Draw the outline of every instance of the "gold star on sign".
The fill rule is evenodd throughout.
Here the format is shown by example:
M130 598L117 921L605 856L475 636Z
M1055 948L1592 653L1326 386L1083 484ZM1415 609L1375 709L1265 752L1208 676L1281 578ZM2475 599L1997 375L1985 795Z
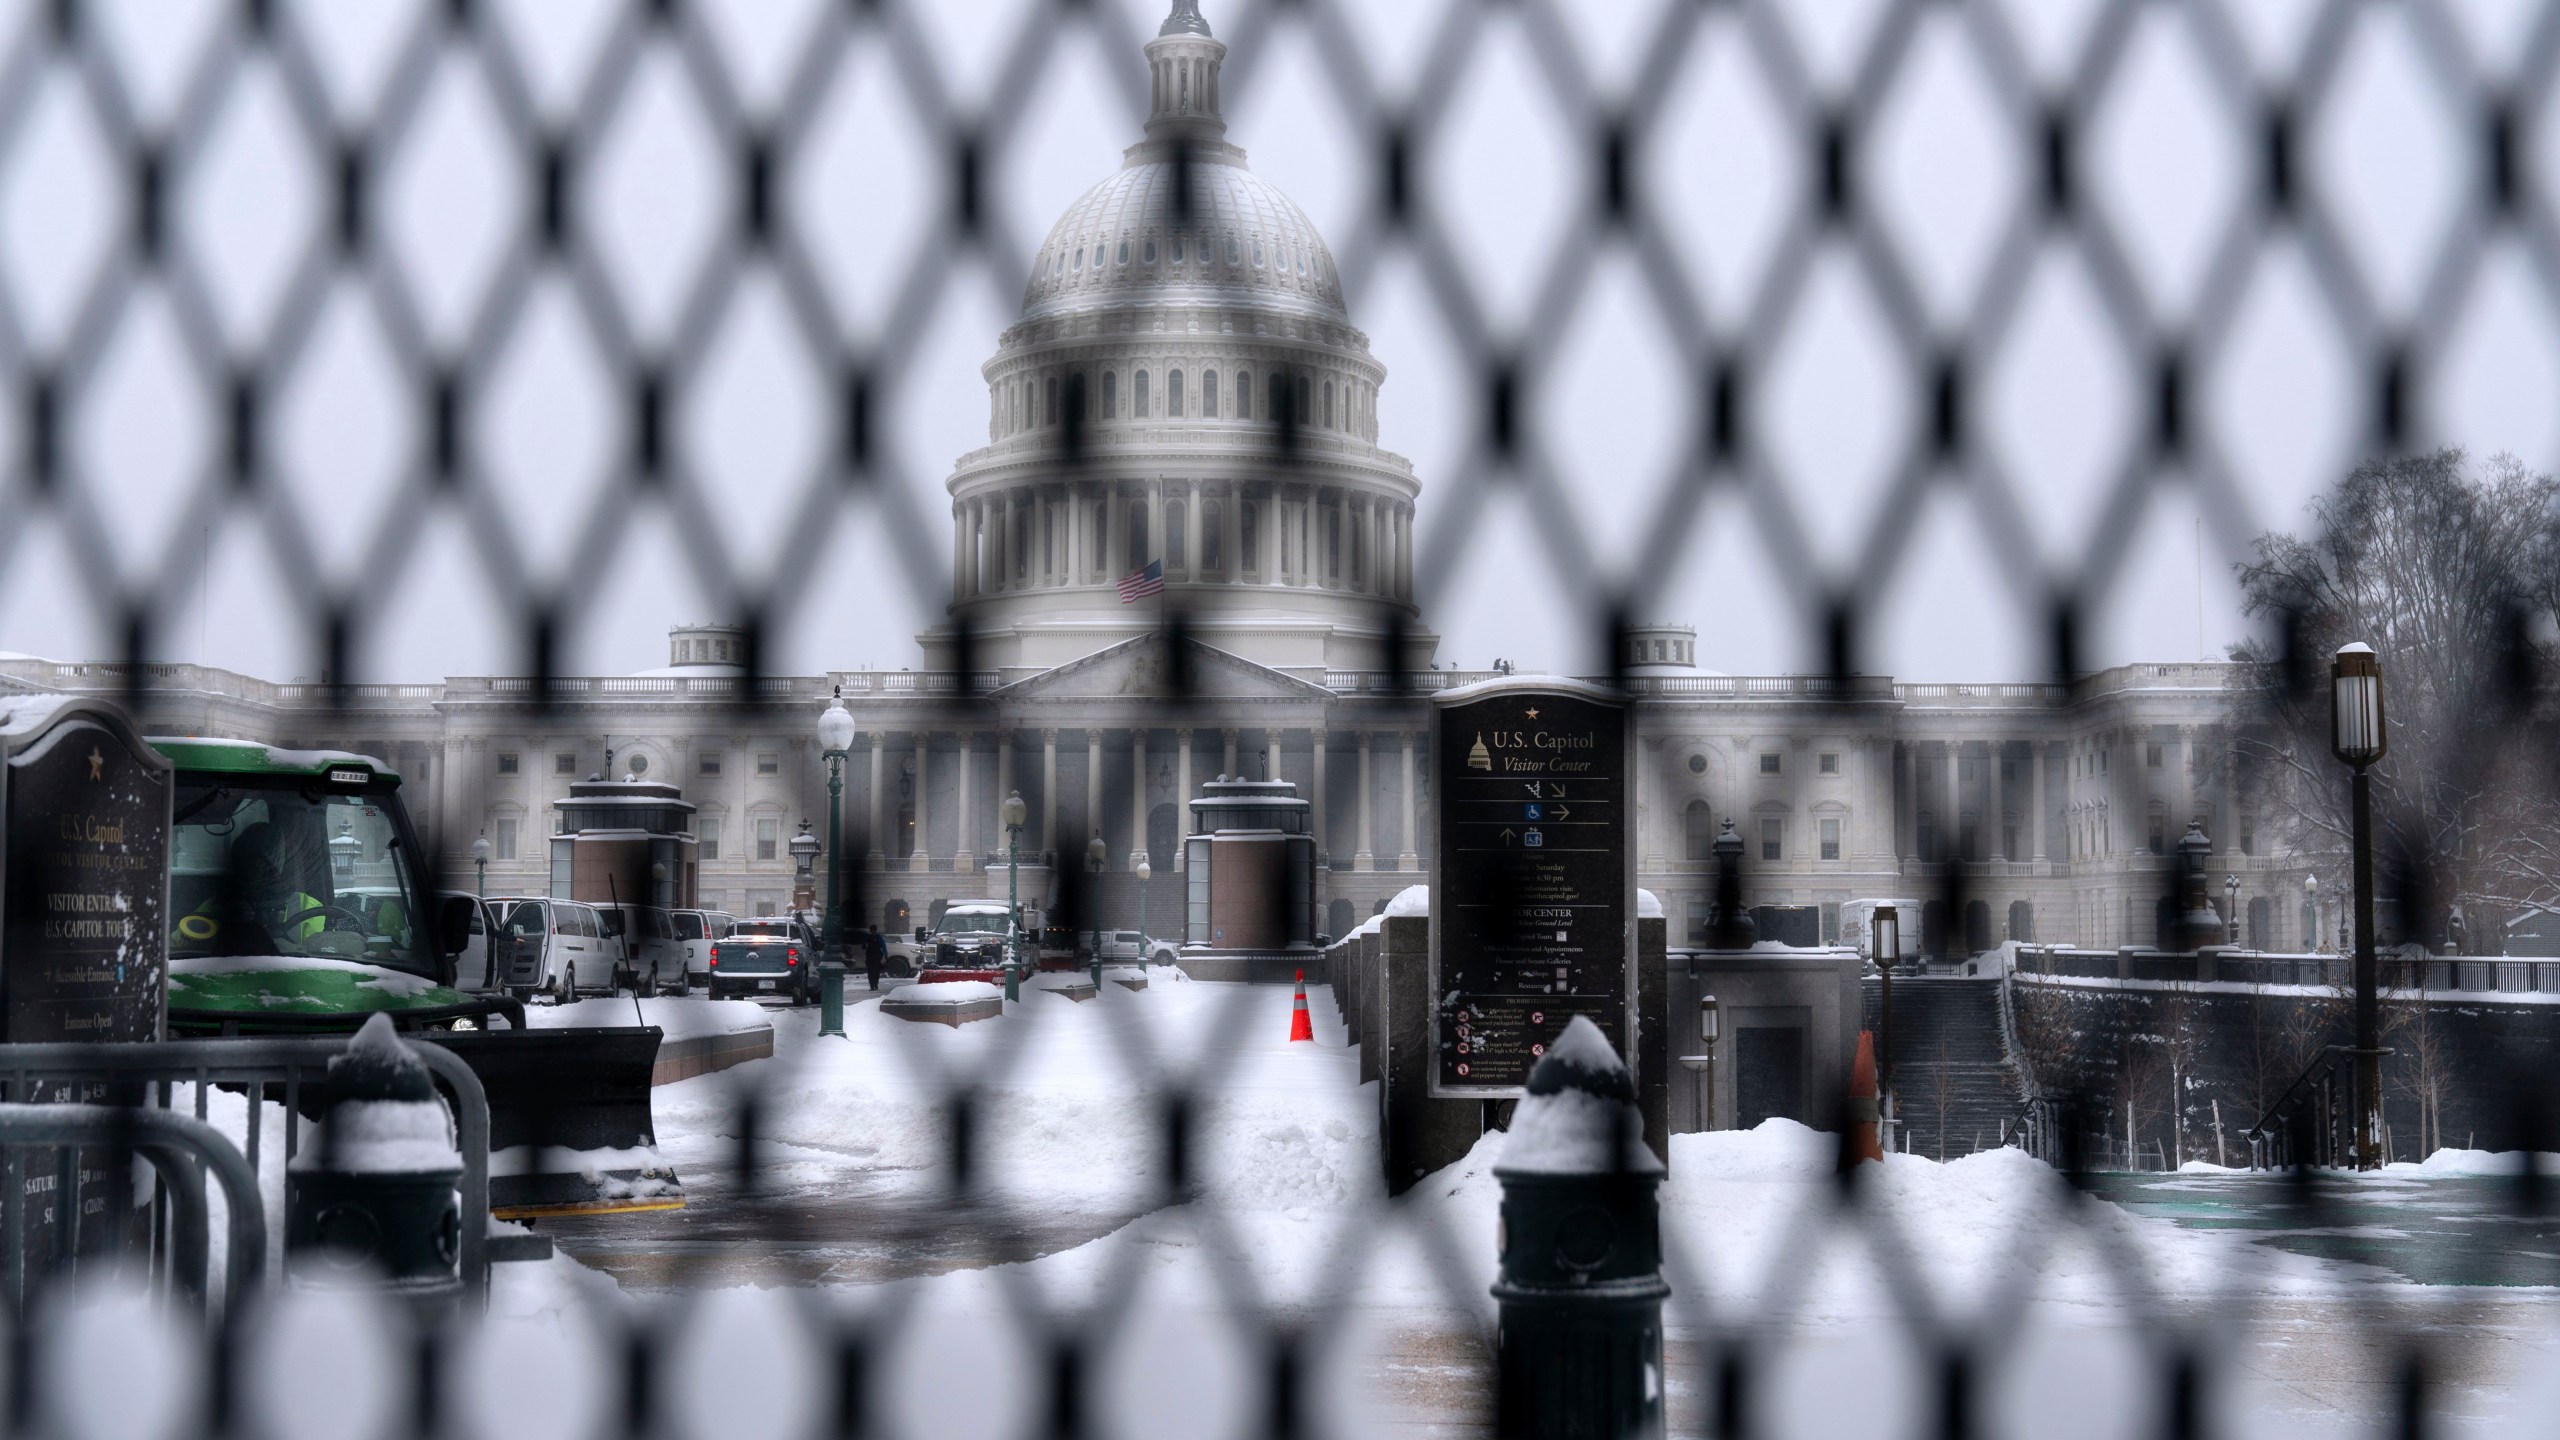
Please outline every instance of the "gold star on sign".
M99 748L93 745L92 750L87 758L89 767L89 778L95 782L103 779L104 756Z
M1539 712L1534 708L1529 708L1525 713L1528 719L1534 720L1538 718Z

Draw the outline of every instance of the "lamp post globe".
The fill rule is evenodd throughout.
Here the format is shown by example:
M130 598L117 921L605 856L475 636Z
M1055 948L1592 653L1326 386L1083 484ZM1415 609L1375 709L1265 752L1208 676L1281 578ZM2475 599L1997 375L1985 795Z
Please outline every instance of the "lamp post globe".
M821 1035L842 1034L843 928L841 906L842 770L857 732L854 719L843 704L840 685L834 689L830 705L819 717L818 734L828 766L829 810L825 850L827 858L827 885L819 968L823 990Z
M471 845L471 855L476 869L476 893L485 897L486 886L485 877L486 868L492 854L492 847L484 829Z
M1148 883L1152 877L1152 867L1148 860L1141 857L1134 868L1139 884L1138 924L1140 949L1139 963L1147 963L1149 943L1146 920L1148 893Z
M2381 1095L2377 961L2375 947L2370 768L2388 753L2383 680L2376 651L2364 642L2352 642L2337 650L2332 665L2332 744L2334 756L2351 768L2352 854L2352 893L2349 898L2354 920L2354 1161L2359 1169L2377 1168L2382 1162L2380 1127Z
M2318 905L2319 882L2316 873L2305 877L2305 900L2309 913L2309 925L2305 943L2308 950L2313 953L2319 953L2321 945L2320 916Z

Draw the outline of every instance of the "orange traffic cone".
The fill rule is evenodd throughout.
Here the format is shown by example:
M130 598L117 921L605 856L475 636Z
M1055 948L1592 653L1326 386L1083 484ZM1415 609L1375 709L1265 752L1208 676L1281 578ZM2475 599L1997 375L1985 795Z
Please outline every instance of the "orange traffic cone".
M1879 1108L1876 1060L1872 1033L1862 1030L1859 1035L1848 1100L1851 1144L1855 1160L1879 1160L1883 1158L1879 1140Z
M1314 1040L1303 971L1296 971L1296 988L1289 1041L1293 1042Z

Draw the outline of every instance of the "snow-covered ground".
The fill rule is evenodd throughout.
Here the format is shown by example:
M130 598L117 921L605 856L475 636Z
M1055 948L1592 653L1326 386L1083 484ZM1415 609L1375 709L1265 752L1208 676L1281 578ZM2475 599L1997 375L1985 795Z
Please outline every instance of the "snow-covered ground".
M571 1260L499 1267L492 1320L455 1362L474 1382L464 1418L489 1436L567 1434L612 1402L602 1342L629 1315L660 1312L687 1337L671 1367L669 1399L705 1433L777 1434L824 1405L810 1309L882 1336L877 1395L905 1432L971 1438L1037 1429L1049 1346L1062 1335L1093 1345L1094 1402L1129 1436L1243 1434L1263 1419L1269 1324L1303 1331L1316 1400L1337 1429L1478 1433L1485 1424L1502 1134L1391 1203L1379 1179L1375 1087L1363 1086L1330 995L1311 986L1317 1042L1289 1045L1290 990L1195 983L1158 968L1144 993L1108 985L1094 1002L1030 991L1000 1019L956 1028L893 1020L859 994L842 1040L817 1038L814 1013L774 1011L777 1057L658 1090L661 1147L697 1159L733 1146L750 1096L767 1154L798 1170L940 1204L951 1160L951 1095L973 1093L981 1200L1098 1216L1100 1237L1026 1261L811 1292L736 1286L693 1295L630 1295ZM2365 1326L2426 1327L2436 1339L2447 1434L2513 1435L2560 1396L2560 1299L2552 1292L2425 1287L2088 1201L2023 1154L2002 1150L1946 1164L1896 1155L1839 1185L1831 1138L1777 1121L1750 1132L1675 1137L1660 1205L1669 1279L1669 1393L1675 1434L1702 1427L1716 1347L1737 1336L1752 1344L1764 1433L1777 1437L1926 1429L1940 1339L1973 1337L1993 1434L2127 1437L2158 1432L2162 1326L2175 1327L2217 1368L2206 1398L2230 1433L2340 1435L2372 1429L2396 1382ZM348 1352L329 1383L364 1390L366 1344L337 1299L288 1308L307 1359ZM1188 1195L1172 1195L1163 1095L1190 1095ZM2374 1180L2379 1192L2432 1172L2490 1173L2511 1160L2456 1155ZM369 1404L360 1392L331 1402L342 1416Z

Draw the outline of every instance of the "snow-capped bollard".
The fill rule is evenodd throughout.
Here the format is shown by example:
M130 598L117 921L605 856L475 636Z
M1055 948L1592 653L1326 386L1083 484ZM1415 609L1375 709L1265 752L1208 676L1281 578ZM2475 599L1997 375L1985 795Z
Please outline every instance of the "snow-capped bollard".
M1496 1434L1507 1438L1616 1440L1664 1434L1661 1306L1670 1289L1663 1278L1655 1192L1665 1168L1644 1142L1633 1077L1595 1025L1576 1016L1531 1073L1494 1173L1503 1187L1498 1243L1500 1272L1492 1291L1499 1304Z
M461 1216L457 1186L463 1168L450 1115L425 1065L395 1036L388 1016L376 1013L328 1068L332 1102L316 1133L296 1156L287 1177L286 1238L288 1273L296 1285L319 1288L383 1286L427 1301L460 1294L458 1263Z

